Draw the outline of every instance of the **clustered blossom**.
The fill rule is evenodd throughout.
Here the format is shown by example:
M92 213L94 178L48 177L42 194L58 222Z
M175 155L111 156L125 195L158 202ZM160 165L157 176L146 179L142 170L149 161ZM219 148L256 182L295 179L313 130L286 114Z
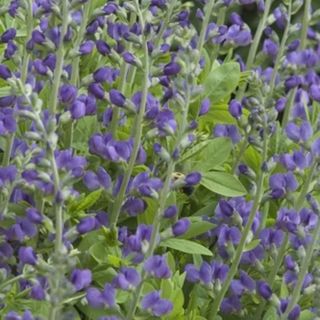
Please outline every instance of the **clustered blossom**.
M174 318L215 319L244 318L251 313L258 319L277 317L281 320L298 320L302 314L310 319L320 317L319 293L318 246L320 230L320 206L318 202L320 146L319 130L320 76L320 32L315 1L229 0L200 0L193 3L163 0L131 1L8 0L0 9L0 274L0 318L6 320L31 320L77 318L108 320ZM250 19L252 12L258 16L257 21Z

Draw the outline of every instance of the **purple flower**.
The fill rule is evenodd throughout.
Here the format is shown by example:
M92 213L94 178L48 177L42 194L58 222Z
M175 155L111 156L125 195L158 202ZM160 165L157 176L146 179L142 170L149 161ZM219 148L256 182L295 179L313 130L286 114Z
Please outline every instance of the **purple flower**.
M119 91L115 89L111 89L109 92L110 101L115 105L120 107L124 107L125 103L126 103L126 99L124 95Z
M75 100L77 96L77 89L75 86L68 84L64 84L60 87L59 92L59 99L61 103L69 104L71 105Z
M100 291L96 288L92 288L94 287L87 289L86 294L86 298L90 306L94 308L102 308L104 305L104 300L102 295Z
M17 123L16 125L16 120L14 116L14 112L13 109L9 108L1 108L0 111L0 136L2 135L6 135L12 133L16 131Z
M269 184L271 189L271 193L273 198L276 199L284 197L286 193L295 191L298 187L298 184L295 177L292 173L292 172L281 174L283 173L277 173L273 175L269 178Z
M9 183L12 183L15 179L17 174L17 170L15 165L9 165L11 166L4 167L0 167L0 188L4 186Z
M110 84L112 84L116 79L119 75L119 70L108 67L102 67L100 68L94 72L93 77L95 81L96 82L100 83L102 82L106 82Z
M168 265L167 266L166 256L155 255L150 257L145 261L144 265L144 269L149 273L154 276L158 278L169 278L171 275L171 271Z
M200 183L202 177L200 173L195 171L196 172L189 173L184 179L184 180L186 184L186 185L191 186L195 186L193 185L199 184L199 181Z
M0 78L4 79L5 80L6 80L12 76L10 69L5 65L4 64L0 64Z
M188 231L190 224L190 220L186 218L184 218L179 220L172 226L172 231L174 236L178 236L182 235Z
M185 267L186 277L189 282L193 282L194 283L199 281L200 279L200 274L198 269L192 264L187 264Z
M199 116L200 116L204 115L208 113L210 108L211 102L209 98L204 99L201 103L199 112Z
M181 67L178 63L174 62L169 62L171 63L166 64L163 69L163 74L167 76L171 76L175 75L179 73L181 69Z
M39 211L35 208L30 208L26 209L26 215L30 222L37 224L41 223L43 221L43 217Z
M107 172L103 167L99 167L96 174L92 171L87 171L87 172L84 176L84 184L91 190L97 189L100 187L107 189L111 187L111 183L112 183L110 175Z
M79 100L75 100L72 104L70 110L71 116L73 120L79 119L85 116L86 114L86 107L85 103Z
M229 106L229 111L232 116L237 119L239 119L241 117L242 113L242 106L240 102L234 99L230 101Z
M141 279L140 275L134 268L122 267L119 273L113 280L113 284L116 288L120 288L124 290L131 290L137 287L140 283Z
M238 296L241 296L244 292L248 291L251 292L254 290L255 290L256 285L253 279L245 272L241 270L240 271L240 276L239 280L234 279L231 284L230 287L234 294Z
M111 53L111 49L110 47L107 43L102 40L97 40L96 42L96 46L97 50L101 55L105 56Z
M71 274L70 282L71 280L71 282L74 286L77 292L87 287L91 284L92 279L92 275L90 270L88 269L74 269Z
M122 208L122 210L126 212L129 216L136 216L143 213L146 210L147 206L146 202L142 199L135 197L129 197L124 204Z
M172 218L178 213L178 209L176 205L172 205L168 207L167 207L164 212L164 214L163 214L165 218Z
M289 232L293 232L293 233L297 231L297 228L301 221L301 218L299 214L294 210L293 209L281 208L278 213L277 220L277 224L280 228L285 230Z
M309 92L312 99L318 102L320 102L320 85L314 84L312 84L309 89Z
M38 30L34 30L32 33L32 41L37 44L41 45L42 44L46 41L45 36L42 32Z
M18 254L20 262L21 262L24 264L36 265L37 261L37 257L32 247L20 247Z
M16 37L16 29L14 28L10 28L6 30L0 37L0 42L5 43L7 43L12 40Z
M95 44L92 40L88 40L84 42L80 45L79 50L80 55L85 55L89 54L93 51Z
M270 299L272 295L272 291L270 287L265 281L259 280L256 284L257 293L262 297L267 300L269 300Z
M84 234L89 232L95 229L96 229L97 225L96 219L95 218L90 216L91 217L86 217L81 219L77 225L77 230L80 234Z
M214 135L217 137L227 137L231 138L231 139L234 144L239 142L241 138L241 137L239 134L237 127L233 125L225 125L219 124L215 126L214 131Z
M282 230L274 229L270 228L266 228L261 231L259 237L261 240L261 244L266 248L271 248L273 244L277 249L281 245L284 235Z
M173 307L172 303L168 300L164 299L161 299L160 294L158 291L153 291L144 296L141 302L141 305L142 309L149 310L156 316L159 317L164 315L167 314L172 311Z
M263 52L267 55L271 57L273 59L275 59L278 53L278 51L279 49L277 44L271 40L270 39L266 39L263 44Z
M288 123L288 124L285 129L287 134L288 138L295 142L305 142L309 140L312 135L313 131L311 126L309 122L305 121L303 121L299 128L295 123L292 122Z

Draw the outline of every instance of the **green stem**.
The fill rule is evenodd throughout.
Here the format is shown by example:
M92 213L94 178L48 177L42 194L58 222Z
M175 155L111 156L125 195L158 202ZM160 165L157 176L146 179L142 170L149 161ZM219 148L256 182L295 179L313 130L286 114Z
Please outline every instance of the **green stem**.
M62 27L61 31L59 47L58 48L56 58L57 58L56 65L54 73L52 90L50 99L51 103L49 106L49 109L50 113L54 115L56 112L58 100L58 93L60 85L60 81L63 69L64 57L65 50L64 49L63 43L65 35L67 31L68 23L68 1L66 0L62 0Z
M2 163L3 166L8 166L10 161L11 154L15 137L15 133L13 133L7 137L6 142ZM26 15L26 23L27 35L27 39L30 39L33 28L32 0L28 0L27 2ZM30 59L30 55L26 48L24 45L23 60L21 68L21 81L23 85L25 84L28 72L29 61Z
M91 1L87 1L84 5L83 16L75 44L74 45L75 48L78 48L83 40L85 33L91 7L92 2ZM72 66L71 80L71 84L77 86L79 81L79 67L81 58L82 57L78 56L73 59ZM69 149L72 145L74 130L74 125L75 125L74 121L71 121L65 129L65 147Z
M284 31L279 49L274 66L271 78L270 85L270 95L271 95L274 89L275 83L279 68L280 68L281 59L283 58L286 47L286 44L288 37L291 22L292 8L292 1L289 1L288 8L288 20Z
M115 227L117 223L125 195L128 184L133 170L138 153L141 141L142 135L142 125L143 119L145 112L148 90L149 72L149 62L148 49L146 40L145 39L143 44L144 50L144 77L143 84L142 97L139 111L135 119L135 128L137 129L133 138L134 144L131 156L129 161L128 166L121 185L120 190L116 198L113 208L111 216L110 223L111 228Z
M311 0L305 0L304 12L303 16L303 20L301 32L301 50L303 50L306 48L307 42L307 33L309 25L309 14L311 6Z
M159 207L153 221L152 225L153 227L150 241L148 250L144 258L145 259L153 255L157 245L157 239L159 232L161 224L161 220L162 214L165 209L166 204L166 200L170 191L170 185L173 173L175 168L176 160L171 159L168 165L166 173L166 178L162 189L160 194L159 201ZM187 128L190 97L189 86L186 95L186 100L185 105L182 116L182 122L179 131L177 139L175 143L174 150L179 146L182 138ZM142 280L136 291L127 316L126 320L133 320L135 316L135 312L139 301L143 285L147 275L144 269L141 273L141 278Z
M261 169L257 185L257 190L256 195L254 199L253 205L250 212L248 220L243 231L241 239L234 256L233 261L226 280L223 285L220 291L217 295L213 303L211 313L212 319L215 319L220 308L221 303L223 299L229 288L230 284L238 270L238 268L245 245L255 217L260 205L264 190L263 184L266 173ZM266 123L264 123L264 135L263 146L262 163L267 160L268 144L268 136L266 128Z
M232 168L232 172L233 174L235 173L241 159L247 148L248 144L247 139L247 135L245 135L240 147L239 152L233 164Z
M309 265L313 255L313 253L318 241L320 232L320 218L314 230L312 236L312 240L307 247L306 256L303 260L302 267L301 267L298 275L298 279L293 291L290 301L285 313L282 315L281 320L287 319L288 315L299 300L305 276L308 271ZM315 160L310 170L307 178L305 182L302 190L296 202L295 208L297 211L301 209L304 203L306 194L307 194L318 164L317 160Z
M0 285L0 292L5 288L10 285L18 281L23 278L25 278L25 275L23 274L21 274L17 276L6 281Z
M208 24L209 24L213 9L215 2L215 0L211 0L205 9L205 16L203 21L201 30L200 32L199 41L197 45L197 49L200 51L200 55L205 42L205 38L207 30Z
M248 57L246 63L246 69L249 70L251 69L259 46L262 35L266 25L270 10L271 6L273 0L266 0L265 6L265 10L262 17L259 22L254 38L249 50ZM237 94L237 99L240 100L242 99L245 92L246 87L246 83L241 86L240 86L239 90Z

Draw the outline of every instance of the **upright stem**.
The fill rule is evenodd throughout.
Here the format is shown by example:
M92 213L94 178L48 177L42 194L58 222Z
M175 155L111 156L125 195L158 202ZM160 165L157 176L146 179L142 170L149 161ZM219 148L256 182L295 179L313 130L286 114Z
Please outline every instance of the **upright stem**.
M145 38L143 46L144 52L144 74L142 96L139 111L135 119L135 126L136 130L133 138L134 144L133 149L125 175L121 184L120 190L116 198L113 208L111 216L110 223L111 228L115 227L117 223L126 191L133 169L138 153L141 142L142 134L142 125L143 119L145 112L148 90L149 74L149 60L147 42ZM140 22L143 23L143 21Z
M303 22L301 32L301 48L303 51L306 47L307 41L307 33L309 25L309 14L311 6L311 0L305 0L304 12L303 17Z
M250 47L248 57L246 63L246 69L249 70L251 69L258 49L263 32L265 28L266 24L269 14L271 6L273 0L266 0L265 6L265 10L262 17L259 22L253 41ZM246 86L246 84L243 84L239 89L238 93L237 94L237 99L240 100L242 99L245 92Z
M265 171L261 170L257 185L257 190L247 223L243 231L241 239L234 256L233 261L226 280L223 285L220 291L214 301L212 306L212 310L210 314L213 320L215 319L219 310L222 301L229 288L230 284L238 270L238 268L245 245L257 211L259 208L263 194L264 189L263 185L265 176ZM263 146L262 163L267 160L268 146L268 134L266 129L266 125L264 122L264 135Z
M312 241L308 245L307 249L306 256L303 260L301 268L298 275L298 279L293 291L290 301L285 313L282 315L281 320L287 319L288 315L299 300L305 276L308 270L310 262L312 258L313 252L315 248L319 238L320 230L320 219L318 219L318 222L313 232L312 237ZM296 210L300 210L303 206L304 200L305 202L305 197L308 192L311 183L318 165L318 161L314 160L312 167L311 167L308 175L301 192L296 202L295 206Z
M10 161L11 154L15 137L15 133L13 133L7 137L2 163L3 166L8 166ZM28 0L27 2L26 23L27 32L26 39L30 39L31 37L33 26L32 0ZM27 78L30 55L26 48L26 46L24 46L23 51L23 60L21 68L21 81L24 86L25 83Z
M83 38L85 34L86 28L88 21L92 2L91 1L87 1L84 5L83 15L81 23L74 47L78 48L83 40ZM75 57L72 63L71 84L77 86L77 85L79 81L79 67L81 56L76 56L78 57ZM72 144L73 139L74 127L74 121L70 121L72 122L66 127L65 134L66 139L65 144L66 142L66 148L70 148Z
M212 12L215 2L215 0L210 0L206 8L205 9L205 16L203 21L202 26L200 33L199 40L197 45L197 49L200 51L201 51L203 47L205 42L205 38L207 31L208 24L209 24Z
M57 56L56 65L54 73L52 90L50 99L51 103L49 106L49 110L51 114L55 114L56 113L58 98L58 93L60 85L60 81L63 69L64 59L64 54L65 52L63 44L64 38L67 31L69 14L68 13L68 2L67 0L63 0L61 1L62 5L62 26L59 46L57 52Z
M162 213L165 209L166 203L167 198L170 191L170 185L176 162L172 157L167 168L166 177L163 188L161 191L159 199L159 207L153 221L152 225L153 227L150 241L148 250L145 256L145 259L153 255L157 245L157 238L159 233L161 222ZM186 95L186 99L185 106L183 110L181 126L180 126L178 135L175 144L174 149L178 148L179 145L187 127L190 98L190 91L188 86ZM143 286L143 283L146 277L146 272L142 269L141 276L142 280L140 284L137 288L127 316L126 320L133 320L135 316L135 313Z

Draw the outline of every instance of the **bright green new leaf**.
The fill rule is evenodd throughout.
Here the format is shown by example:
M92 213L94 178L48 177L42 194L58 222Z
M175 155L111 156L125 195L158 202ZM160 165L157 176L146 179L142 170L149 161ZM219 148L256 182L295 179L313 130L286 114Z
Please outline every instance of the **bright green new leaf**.
M99 199L103 190L101 188L90 193L85 197L79 201L76 201L70 204L69 209L70 212L74 212L83 211L93 206Z

